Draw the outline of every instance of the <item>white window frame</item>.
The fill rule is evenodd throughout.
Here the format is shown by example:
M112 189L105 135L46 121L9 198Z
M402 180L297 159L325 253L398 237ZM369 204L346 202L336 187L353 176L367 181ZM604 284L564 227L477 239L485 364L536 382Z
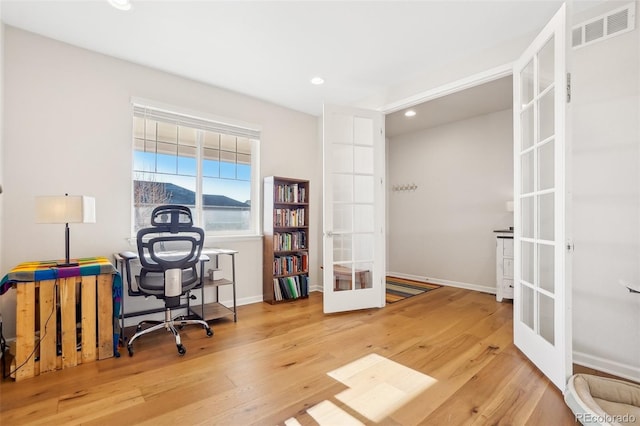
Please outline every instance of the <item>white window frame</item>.
M170 105L155 101L141 98L131 98L131 114L132 120L137 111L145 110L152 116L183 120L187 122L206 122L208 126L219 132L247 137L252 140L251 159L251 178L250 182L251 204L251 225L249 230L243 231L208 231L206 235L207 240L252 238L261 236L261 229L260 152L261 126L254 124ZM197 169L195 198L196 206L196 226L202 226L202 181L203 177L201 163L202 157L202 147L198 146L196 159ZM130 203L131 215L131 236L135 239L134 190L134 142L135 136L132 129L131 162L131 199Z

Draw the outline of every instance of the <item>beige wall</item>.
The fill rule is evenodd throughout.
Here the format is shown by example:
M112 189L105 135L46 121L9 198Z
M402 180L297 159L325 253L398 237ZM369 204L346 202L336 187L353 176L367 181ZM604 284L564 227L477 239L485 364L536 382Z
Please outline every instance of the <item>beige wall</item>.
M414 183L419 187L414 191L391 191L388 195L388 270L392 273L433 280L486 291L495 291L496 270L495 261L495 239L492 230L513 226L513 214L506 211L506 201L513 199L513 136L512 113L510 109L431 128L427 130L391 138L388 143L388 182L390 186Z
M640 4L636 2L636 30L573 51L572 87L573 95L571 107L573 124L573 212L572 219L575 248L573 255L573 330L575 362L608 371L640 381L640 294L631 294L620 284L620 280L640 284L640 24L638 16ZM629 2L608 2L612 4L577 17L578 23Z
M261 176L275 174L311 180L312 194L311 238L319 239L321 174L318 152L316 117L296 112L243 95L227 91L64 44L10 27L6 27L4 72L5 76L5 133L3 167L5 182L2 245L2 264L8 268L22 261L59 258L64 255L63 226L34 224L34 198L38 195L71 193L96 196L97 224L71 225L71 256L110 256L115 252L129 248L130 233L132 97L145 98L191 110L256 124L262 127L261 154ZM219 241L212 244L240 250L237 265L238 299L243 304L262 300L262 244L260 238L236 241ZM0 298L7 336L12 336L14 331L15 305L14 295L11 291ZM318 251L311 251L311 280L319 280Z

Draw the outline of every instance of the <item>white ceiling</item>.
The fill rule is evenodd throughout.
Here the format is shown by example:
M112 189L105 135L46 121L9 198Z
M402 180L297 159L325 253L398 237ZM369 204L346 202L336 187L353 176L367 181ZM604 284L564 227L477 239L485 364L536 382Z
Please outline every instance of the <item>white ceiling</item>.
M504 110L511 108L513 100L512 93L512 77L508 76L477 86L470 88L386 115L385 120L385 133L387 137L392 138L407 133L412 133L427 128L441 125L481 115ZM407 117L403 114L409 109L416 112L415 117Z
M426 73L429 68L499 44L509 39L539 30L558 8L561 0L371 1L155 1L132 0L133 8L127 12L116 10L104 0L82 1L30 1L1 0L2 20L7 24L71 44L245 94L312 115L320 115L323 103L350 105L385 93L390 89ZM325 85L315 87L308 82L315 74L325 78Z

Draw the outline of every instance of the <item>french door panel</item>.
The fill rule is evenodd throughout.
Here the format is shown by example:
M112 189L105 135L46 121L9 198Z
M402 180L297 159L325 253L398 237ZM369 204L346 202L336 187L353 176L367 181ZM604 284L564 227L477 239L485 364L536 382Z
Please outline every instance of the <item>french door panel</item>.
M566 184L565 180L566 118L565 80L566 76L566 7L564 4L557 13L514 65L514 195L515 203L514 220L515 226L514 269L514 343L561 391L565 389L566 381L571 373L570 280L566 267L567 257L565 249L566 234L565 229Z
M384 306L384 231L383 227L384 197L383 183L384 161L384 139L383 118L380 112L325 105L323 115L323 210L323 266L324 311L328 313Z

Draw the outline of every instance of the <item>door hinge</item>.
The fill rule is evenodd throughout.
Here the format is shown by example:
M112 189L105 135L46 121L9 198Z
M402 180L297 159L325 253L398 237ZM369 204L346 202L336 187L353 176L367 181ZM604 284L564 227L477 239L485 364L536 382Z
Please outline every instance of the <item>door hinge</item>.
M571 102L571 73L567 73L566 80L566 94L567 92L566 102L569 103Z

